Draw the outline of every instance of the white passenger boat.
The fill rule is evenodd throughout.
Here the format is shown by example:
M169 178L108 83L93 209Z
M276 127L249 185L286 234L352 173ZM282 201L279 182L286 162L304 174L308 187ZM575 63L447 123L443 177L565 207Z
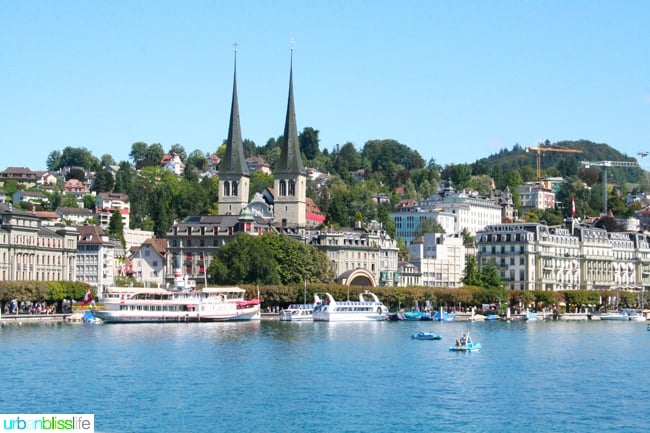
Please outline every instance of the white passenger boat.
M359 295L359 301L336 301L329 292L324 294L325 298L321 300L316 294L316 304L313 311L313 321L320 321L332 322L345 321L373 321L386 320L388 313L388 309L378 298L374 293L366 290Z
M630 316L628 312L624 310L620 312L610 312L602 313L600 316L600 320L607 321L628 321L630 320Z
M290 304L289 307L281 311L279 317L279 321L313 321L313 314L314 304Z
M202 290L193 290L183 291L152 288L139 290L119 298L103 298L102 308L93 311L94 315L106 323L163 322L197 322L220 321L243 321L258 318L260 313L260 299L245 300L245 290L237 287L224 287L222 288L206 288Z

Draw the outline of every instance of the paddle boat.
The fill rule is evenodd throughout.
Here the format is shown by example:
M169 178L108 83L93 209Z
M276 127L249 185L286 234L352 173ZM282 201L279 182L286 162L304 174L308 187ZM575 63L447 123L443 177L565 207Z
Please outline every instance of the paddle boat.
M425 332L421 331L417 333L412 335L411 336L412 339L421 340L441 340L442 338L441 336L430 332Z
M450 352L451 351L466 352L470 352L477 351L481 349L481 344L472 341L469 334L463 334L457 341L456 339L455 345L449 347Z

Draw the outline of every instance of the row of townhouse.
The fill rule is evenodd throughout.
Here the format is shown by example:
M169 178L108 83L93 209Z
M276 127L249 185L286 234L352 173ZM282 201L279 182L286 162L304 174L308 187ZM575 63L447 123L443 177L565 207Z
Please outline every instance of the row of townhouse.
M166 240L152 239L153 233L136 230L125 230L125 236L133 252L132 257L122 250L120 243L109 238L101 227L94 225L67 225L62 222L50 221L40 213L15 209L12 204L0 203L0 281L34 280L41 281L81 281L96 287L99 292L115 284L115 275L126 275L125 268L133 262L134 275L137 279L150 285L162 285L164 281L165 269Z
M549 291L572 290L616 290L641 291L650 286L650 235L638 232L608 232L604 229L588 226L581 226L571 229L560 227L551 227L537 223L516 223L490 226L476 235L479 263L483 264L493 260L499 267L507 289L516 290L544 290Z

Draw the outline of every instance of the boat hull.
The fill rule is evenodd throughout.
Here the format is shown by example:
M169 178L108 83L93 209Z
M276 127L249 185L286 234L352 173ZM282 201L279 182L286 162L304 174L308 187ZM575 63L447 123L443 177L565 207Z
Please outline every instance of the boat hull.
M259 316L259 308L255 308L242 311L238 311L233 314L207 314L203 315L195 313L181 314L150 314L146 312L105 311L101 310L94 311L93 314L105 323L182 323L207 322L249 321Z
M417 340L441 340L442 336L435 334L427 332L421 332L411 335L411 338Z
M448 347L450 351L463 352L471 352L478 351L482 348L480 343L468 343L465 345L458 346L456 345Z

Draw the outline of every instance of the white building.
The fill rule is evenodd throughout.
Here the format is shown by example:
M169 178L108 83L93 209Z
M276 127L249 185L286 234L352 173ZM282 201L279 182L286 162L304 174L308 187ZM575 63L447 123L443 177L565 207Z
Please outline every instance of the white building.
M131 269L135 279L149 287L162 287L165 282L167 239L149 238L137 248L134 254L131 258Z
M145 230L137 229L130 229L126 227L123 230L126 251L133 247L137 247L143 244L149 239L154 237L154 232Z
M388 214L395 221L396 229L396 236L404 239L407 244L411 243L415 237L421 234L421 225L423 220L428 219L440 224L447 234L457 234L465 230L472 235L490 225L502 223L503 207L497 203L499 199L484 198L473 192L469 191L453 192L448 189L427 199L417 202L405 202L398 206L398 211Z
M418 268L421 275L421 285L437 287L461 287L466 261L466 255L462 235L448 235L436 233L426 233L409 246L410 262Z
M104 229L108 228L112 214L116 209L120 213L124 227L129 227L130 217L130 203L128 195L120 193L99 193L96 197L95 212L99 225Z
M60 207L55 210L55 212L63 221L71 223L74 225L82 225L88 223L90 219L94 218L95 216L92 211L92 210L84 208L78 208Z
M370 284L374 286L397 286L400 282L398 262L398 249L396 241L389 236L379 223L373 221L365 228L317 232L310 242L314 246L326 254L329 259L338 281L343 284Z
M76 276L78 281L81 281L95 287L99 297L107 287L114 286L115 268L115 245L103 231L100 227L93 225L86 225L82 226L76 226L79 236L77 247Z
M185 164L182 161L179 155L173 152L165 155L162 160L161 163L165 169L170 171L174 173L175 175L179 176L183 174L185 168Z
M38 216L31 212L26 212L14 209L11 204L0 204L0 281L28 280L49 281L57 280L70 281L76 281L75 268L77 245L77 232L72 228L60 224L52 226L43 226Z
M41 204L49 203L49 198L45 194L41 192L23 191L16 191L13 195L12 200L13 204L18 204L22 202L31 203Z
M546 183L536 182L528 182L519 186L518 186L516 190L520 197L522 208L532 209L535 208L542 210L555 208L555 194L551 188L547 187Z

